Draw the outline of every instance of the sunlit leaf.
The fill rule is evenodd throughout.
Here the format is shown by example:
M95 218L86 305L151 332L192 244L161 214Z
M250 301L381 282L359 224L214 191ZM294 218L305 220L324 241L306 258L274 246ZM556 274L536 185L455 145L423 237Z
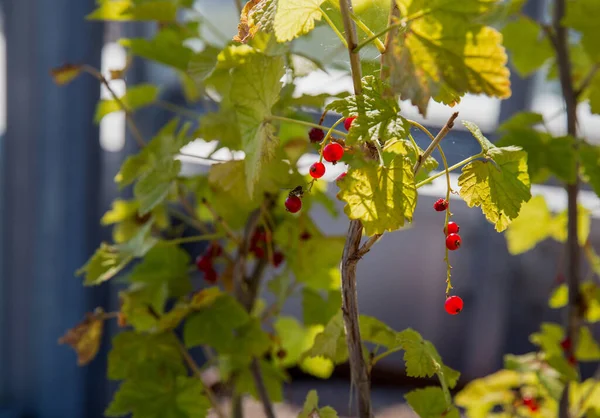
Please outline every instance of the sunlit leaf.
M363 224L367 235L371 235L396 230L404 226L405 221L411 222L416 205L417 197L412 165L407 156L409 151L405 151L405 155L399 154L386 166L380 166L373 163L358 167L351 167L340 186L339 199L347 203L344 210L350 219L360 220Z
M518 217L512 221L506 230L506 238L509 252L514 255L523 253L533 248L540 242L549 237L551 233L551 228L552 216L548 208L544 196L535 196L528 202L523 204Z
M131 21L158 21L162 22L175 21L177 12L177 6L173 1L165 0L152 0L141 2L137 2L134 0L100 0L98 8L86 16L86 19L91 20Z
M298 418L338 418L337 412L330 407L319 408L318 404L319 400L316 390L311 390L307 395L303 408L302 412L298 416Z
M276 37L279 42L285 42L290 41L313 30L315 25L315 21L321 20L322 13L320 7L326 0L279 0L273 26Z
M337 315L332 318L321 333L316 336L313 347L307 352L307 356L320 356L331 360L337 364L343 363L348 357L348 349L345 343L345 332L343 319L341 311Z

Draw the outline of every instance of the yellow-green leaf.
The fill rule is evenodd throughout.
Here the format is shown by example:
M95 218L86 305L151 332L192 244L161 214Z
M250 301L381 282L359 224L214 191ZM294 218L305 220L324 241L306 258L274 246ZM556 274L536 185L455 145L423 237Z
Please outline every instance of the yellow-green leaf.
M518 19L509 23L502 29L502 33L504 40L504 44L510 51L512 60L511 61L518 72L524 77L539 69L547 60L554 56L554 52L551 44L541 27L539 23L528 17L521 15Z
M77 355L77 362L79 366L83 366L89 364L96 356L99 350L102 338L104 325L104 312L100 309L93 313L87 313L85 319L73 328L68 330L59 340L59 344L66 344L73 348Z
M325 327L322 332L315 337L314 344L310 350L306 354L309 356L323 357L332 361L336 364L340 364L346 361L348 357L348 350L345 341L345 331L342 313L340 312L335 316L333 317Z
M357 219L362 222L367 235L379 234L389 231L394 231L404 226L406 221L411 222L416 205L417 197L412 165L405 150L405 155L398 154L391 160L387 166L380 166L373 163L354 168L350 168L343 182L340 182L340 191L337 197L347 203L344 210L350 219Z
M556 215L549 226L552 238L560 242L566 242L568 233L567 234L568 218L568 210L564 210L564 211ZM589 210L579 204L577 213L578 217L578 242L583 246L588 239L590 233L591 223L591 214Z
M162 22L175 21L177 12L177 6L173 1L163 0L137 2L134 0L100 0L98 8L86 16L86 19L91 20L131 21L158 21Z
M128 88L124 96L120 97L120 102L113 99L103 99L97 104L94 120L97 124L107 115L114 112L125 110L130 112L151 104L157 100L159 92L159 87L149 84L141 84Z
M589 182L596 194L600 196L600 147L584 143L580 145L579 153L583 174L586 180ZM598 86L599 100L600 98L600 83ZM600 105L597 112L600 113Z
M502 35L494 29L477 23L477 19L481 17L495 5L496 0L467 0L459 2L453 2L445 0L397 0L401 15L407 22L407 29L394 38L391 52L385 55L386 62L390 69L390 85L404 99L410 99L424 116L430 98L452 105L458 102L465 93L483 94L503 98L510 96L509 70L505 67L507 59L504 49L501 44Z
M505 230L513 219L518 216L522 203L527 202L531 197L529 176L527 170L526 153L519 148L512 146L499 148L492 146L486 151L485 160L477 160L464 166L458 181L461 196L469 207L479 206L488 220L495 225L496 230L500 232Z
M315 25L315 21L321 20L322 11L320 7L326 0L279 0L274 22L274 30L278 42L285 42L290 41L313 30Z
M600 360L600 347L594 338L588 326L582 326L580 329L579 337L575 354L577 360L585 362L590 361L595 361Z
M555 288L552 293L549 300L549 307L556 309L561 308L567 305L568 301L568 289L567 285L563 283Z
M273 160L278 143L273 125L267 120L271 113L271 109L278 100L281 87L281 79L284 73L283 59L279 57L268 57L263 55L255 54L250 56L246 62L233 70L232 75L232 82L230 99L234 106L241 135L243 147L246 154L245 161L246 185L250 196L254 196L254 187L260 176L264 165Z
M122 45L130 50L131 54L169 66L182 71L187 71L193 51L183 44L183 39L175 32L167 29L163 29L152 39L136 38L138 39L123 39L118 42Z
M447 404L443 390L439 387L425 387L427 388L413 390L405 395L404 396L411 408L417 413L420 418L440 418L444 417L449 418L460 418L460 415L457 409L453 406Z
M543 196L535 196L528 202L523 204L520 212L517 218L513 220L508 227L505 234L509 252L514 255L523 253L535 247L535 245L549 237L551 233L551 228L552 216L548 209L546 202Z

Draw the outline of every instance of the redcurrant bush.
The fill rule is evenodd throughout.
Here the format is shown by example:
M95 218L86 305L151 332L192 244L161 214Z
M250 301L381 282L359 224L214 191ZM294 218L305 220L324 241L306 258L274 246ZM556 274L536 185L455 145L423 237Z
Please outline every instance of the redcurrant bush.
M346 130L350 130L352 124L356 118L357 117L349 117L344 120L344 126Z
M434 203L433 207L436 211L440 212L445 211L448 207L448 201L442 198L440 198Z
M295 195L289 195L285 201L285 206L287 210L291 213L296 213L300 211L302 206L302 203L301 198Z
M447 227L444 227L444 231L445 235L453 234L457 234L458 233L460 228L459 227L455 222L449 221Z
M312 128L309 132L309 138L312 143L317 143L321 142L324 138L325 137L325 133L322 129L316 128Z
M461 312L463 308L463 300L458 296L451 296L446 299L445 304L445 309L447 313L451 315L455 315Z
M461 238L458 234L454 233L452 233L447 236L446 241L446 246L449 250L454 251L461 247Z
M323 157L327 162L335 163L342 159L344 154L344 150L343 146L335 142L333 142L327 145L326 145L323 151Z
M325 173L326 169L324 164L320 162L314 162L316 163L312 164L309 170L309 174L314 178L317 179L322 177Z

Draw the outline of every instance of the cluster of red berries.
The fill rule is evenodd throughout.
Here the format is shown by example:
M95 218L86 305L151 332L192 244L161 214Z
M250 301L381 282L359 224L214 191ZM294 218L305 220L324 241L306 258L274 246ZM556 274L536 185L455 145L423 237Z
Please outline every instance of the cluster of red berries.
M222 254L222 247L216 242L212 242L203 254L197 257L196 261L196 265L199 270L204 273L204 278L207 282L211 283L215 283L218 279L218 275L213 263L214 263L214 259L220 257Z
M324 160L335 165L343 158L344 152L344 148L340 143L332 141L323 148L322 155ZM300 211L302 207L302 192L295 189L288 195L285 201L286 210L292 213L296 213ZM310 176L317 180L326 174L326 166L320 161L312 164L309 170ZM325 137L325 133L323 129L314 127L310 130L308 135L311 143L321 143ZM356 117L349 117L344 120L344 126L348 131ZM342 180L346 175L345 171L337 177L336 181Z
M528 396L524 396L517 402L525 406L529 409L529 411L534 413L538 411L540 407L540 405L538 401L535 397Z
M254 254L257 259L265 259L267 256L267 243L271 243L271 237L266 232L263 228L257 228L251 237L249 251ZM273 258L272 262L274 267L278 267L282 264L284 260L284 254L280 251L273 251Z
M444 228L444 233L446 237L445 243L447 250L454 251L460 248L462 241L460 236L458 233L460 229L459 225L451 221ZM458 296L449 296L445 302L445 309L448 314L452 315L456 315L462 311L464 304L462 299ZM433 205L434 210L441 212L448 210L448 200L440 198Z

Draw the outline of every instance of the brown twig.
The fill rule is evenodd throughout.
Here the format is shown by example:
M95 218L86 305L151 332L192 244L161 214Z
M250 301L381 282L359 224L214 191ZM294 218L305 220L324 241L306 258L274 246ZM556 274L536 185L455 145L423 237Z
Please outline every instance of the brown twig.
M458 112L454 112L444 126L439 132L427 148L423 153L418 159L412 171L416 174L426 160L432 153L435 148L438 147L441 141L453 127L455 119L457 118L459 114Z
M359 418L372 418L373 414L370 393L370 379L367 362L365 362L359 326L359 319L358 300L356 286L356 271L359 248L363 230L362 223L358 220L351 220L344 247L341 265L342 309L346 332L346 340L348 348L352 383L356 390ZM362 100L362 87L360 57L354 50L358 44L356 27L351 17L352 11L351 0L340 0L339 2L347 41L354 91L357 101L357 105L359 114L364 112L364 104Z
M581 314L581 299L579 290L580 278L580 249L578 239L578 213L577 202L579 190L579 180L577 176L573 183L566 185L568 208L567 265L569 297L567 308L566 329L566 335L571 342L567 350L566 356L572 356L576 350ZM561 24L566 10L566 0L556 0L554 4L553 25L555 40L555 45L560 82L567 115L567 130L569 135L577 138L577 97L573 87L571 63L568 48L568 29ZM560 400L559 409L559 418L569 418L569 384L567 383ZM578 166L578 162L574 163Z
M112 97L119 106L124 113L125 113L127 124L140 148L143 148L145 145L145 141L140 131L137 126L129 109L117 95L110 85L110 84L103 74L95 68L87 65L83 65L81 69L94 77L98 80L105 86Z
M239 239L224 219L217 213L209 202L204 198L202 198L202 204L204 204L209 211L213 217L216 223L220 224L229 238L236 243L239 243Z

